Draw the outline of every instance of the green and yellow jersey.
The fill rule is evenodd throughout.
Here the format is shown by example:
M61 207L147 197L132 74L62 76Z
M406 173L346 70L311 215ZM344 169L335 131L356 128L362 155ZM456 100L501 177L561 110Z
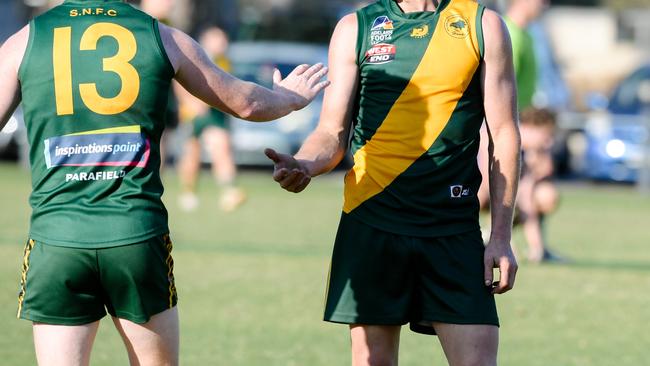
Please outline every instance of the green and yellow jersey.
M31 21L29 43L19 72L25 121L29 140L33 190L29 200L32 208L30 235L32 239L54 245L90 248L110 247L134 243L168 232L167 213L161 201L163 189L159 175L159 141L163 130L170 83L174 73L161 41L156 20L127 4L117 1L67 1Z
M359 69L359 93L351 143L354 165L345 178L343 211L368 224L390 232L415 236L435 236L452 235L478 229L478 204L476 196L481 180L476 160L479 143L479 129L484 118L483 100L480 76L483 48L481 20L484 7L472 0L441 0L436 12L403 13L394 0L381 0L358 11L357 61Z

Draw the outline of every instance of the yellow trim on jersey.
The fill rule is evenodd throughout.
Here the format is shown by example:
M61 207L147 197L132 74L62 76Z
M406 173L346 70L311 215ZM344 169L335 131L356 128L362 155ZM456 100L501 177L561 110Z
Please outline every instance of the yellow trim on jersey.
M29 258L32 250L35 244L34 240L30 239L29 240L25 247L24 251L21 275L20 291L18 297L18 305L17 318L20 318L23 306L23 303L26 291L26 281L27 273L29 269Z
M429 45L408 84L394 104L385 119L370 140L354 154L354 167L346 174L344 194L345 199L343 211L349 213L364 202L382 191L430 148L445 127L478 68L480 59L475 23L478 6L477 2L466 0L454 0L441 12ZM447 18L452 24L460 19L464 20L468 34L450 33L444 28Z
M85 135L98 134L121 133L141 133L141 125L133 125L131 126L126 126L110 128L96 130L80 132L67 135L65 136L74 136Z

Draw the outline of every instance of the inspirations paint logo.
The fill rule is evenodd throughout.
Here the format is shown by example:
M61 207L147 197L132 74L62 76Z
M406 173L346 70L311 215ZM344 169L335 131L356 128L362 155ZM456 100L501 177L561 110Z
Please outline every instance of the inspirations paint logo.
M44 151L47 168L62 166L124 166L145 167L149 159L150 153L150 140L142 133L139 125L88 131L49 138L44 141Z

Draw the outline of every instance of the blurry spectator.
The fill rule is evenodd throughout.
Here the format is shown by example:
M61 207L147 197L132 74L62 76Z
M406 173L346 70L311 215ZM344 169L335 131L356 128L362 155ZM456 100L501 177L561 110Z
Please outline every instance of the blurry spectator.
M550 109L539 109L531 107L524 110L520 115L520 130L522 143L523 163L516 204L515 225L522 225L524 236L528 245L528 260L535 263L546 262L563 262L567 260L555 254L549 250L544 231L544 222L547 215L555 211L559 200L559 195L555 185L552 180L554 169L551 151L554 141L556 122L555 114ZM478 194L482 208L487 208L489 201L489 188L487 179L484 179ZM481 156L485 154L486 148L482 148L479 162L482 172L486 170L487 164ZM487 136L482 136L481 141L487 141ZM485 129L482 134L486 133Z
M200 171L201 159L201 141L205 144L206 148L210 155L212 166L212 171L214 178L221 189L218 207L227 212L234 210L246 200L246 196L243 190L235 185L236 169L231 149L230 128L225 114L217 109L211 108L190 95L179 91L179 95L182 99L185 111L190 110L189 114L193 116L192 122L192 134L185 144L184 152L179 165L179 172L182 190L179 202L182 209L186 211L194 210L200 202L196 194L197 182ZM228 39L223 30L212 26L201 33L199 41L209 57L223 70L230 71L230 63L226 56L228 45Z
M548 248L544 231L544 218L557 208L559 195L555 185L552 180L554 169L551 151L553 144L556 125L556 118L554 113L547 109L528 108L520 113L520 127L522 142L523 161L517 201L519 216L515 219L523 225L524 235L528 244L528 258L531 262L554 261L565 261L565 259L554 254Z

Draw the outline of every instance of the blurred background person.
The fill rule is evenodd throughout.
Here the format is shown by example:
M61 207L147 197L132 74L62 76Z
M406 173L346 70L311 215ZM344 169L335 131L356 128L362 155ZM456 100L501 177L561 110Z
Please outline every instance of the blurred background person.
M559 198L559 193L553 181L554 170L552 154L556 124L556 115L550 110L530 107L520 113L520 127L522 142L523 163L516 205L517 210L516 223L522 225L524 235L528 244L528 260L535 263L544 262L563 262L568 260L553 253L548 247L543 224L546 216L557 209Z
M533 39L527 28L532 22L536 20L549 5L549 0L510 0L506 11L504 17L511 39L513 52L513 61L517 86L518 106L520 111L532 105L533 99L536 89L536 85L538 77L537 70L537 65Z
M210 108L186 92L178 91L183 101L184 114L191 117L191 135L185 143L183 154L180 159L178 168L182 191L179 197L179 206L186 211L191 211L197 208L199 204L199 199L197 195L197 182L200 172L201 164L202 144L206 148L211 160L211 171L216 182L220 187L219 208L226 212L233 211L246 201L246 195L244 190L236 186L235 181L237 172L233 157L229 123L224 113L216 109ZM226 72L231 70L230 63L226 55L228 47L228 38L224 31L216 27L210 27L200 33L199 42L213 62Z
M518 108L520 112L520 132L522 140L522 152L524 156L520 183L516 206L515 226L521 223L528 246L527 259L534 263L553 261L566 261L566 259L555 254L548 249L544 235L544 217L556 209L559 195L557 189L550 179L554 173L552 152L556 123L556 115L549 109L538 109L533 106L533 98L537 89L538 73L537 56L535 52L534 40L528 28L543 12L549 5L549 0L509 0L504 17L512 41L513 60L517 89ZM479 156L479 166L484 177L478 194L481 207L485 209L489 206L489 187L487 177L488 166L487 155L487 138L489 132L484 125L481 132L481 144Z

